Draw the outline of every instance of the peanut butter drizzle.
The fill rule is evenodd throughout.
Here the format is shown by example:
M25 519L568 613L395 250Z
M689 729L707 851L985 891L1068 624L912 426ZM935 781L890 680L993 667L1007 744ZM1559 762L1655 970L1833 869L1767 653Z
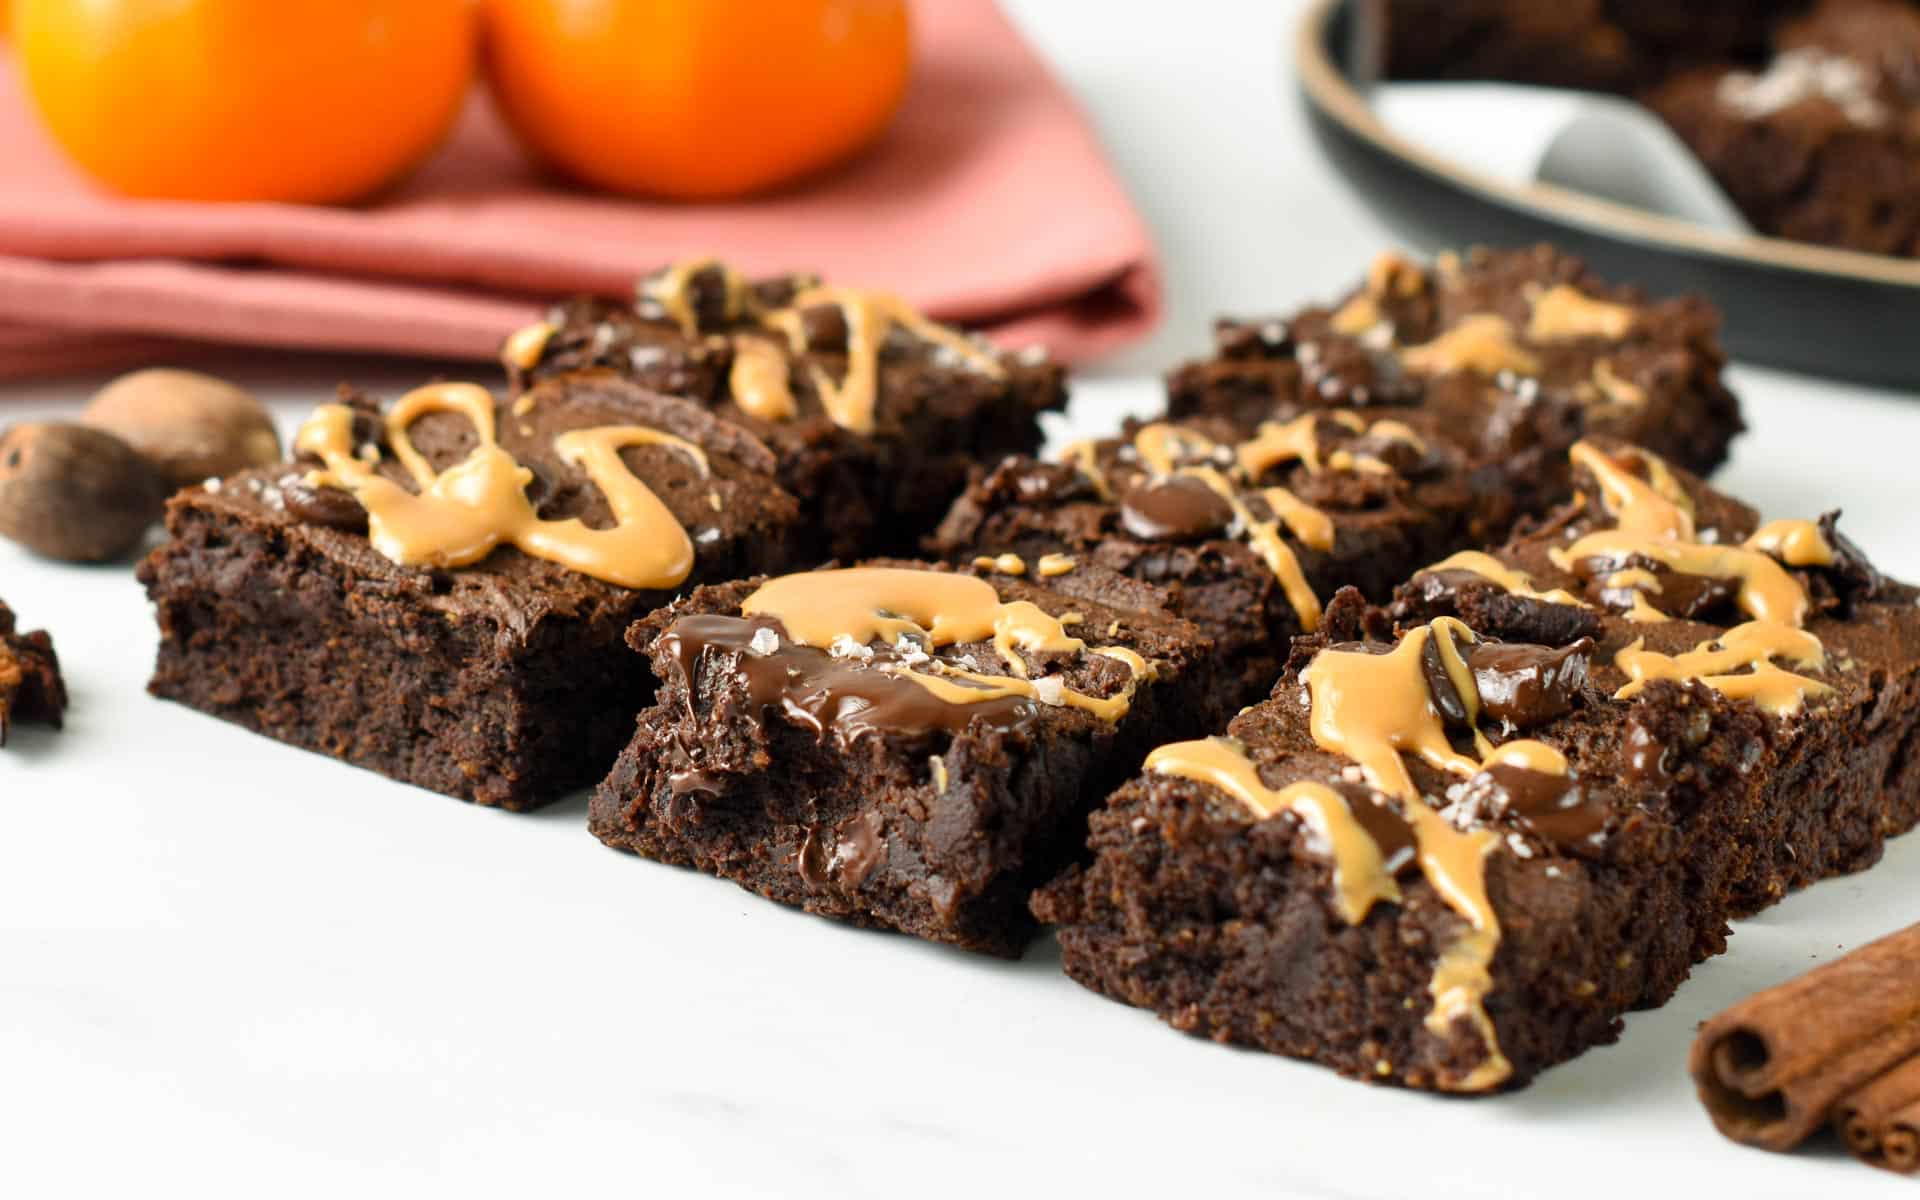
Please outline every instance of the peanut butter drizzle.
M621 449L640 444L661 444L688 456L706 476L709 463L700 448L671 434L640 426L608 426L570 431L555 438L554 448L563 460L585 472L604 495L617 523L612 529L593 530L577 519L542 520L524 491L534 476L497 443L491 393L474 384L446 383L419 388L396 403L386 418L388 444L420 488L416 494L381 476L353 453L352 410L339 404L322 405L298 431L296 449L322 458L326 469L309 473L310 484L346 489L367 509L369 542L383 555L401 564L457 567L479 562L501 544L619 586L646 589L678 586L690 573L694 560L692 543L669 509L620 460ZM466 459L438 473L413 446L407 432L414 420L433 411L465 415L479 440Z
M1633 307L1598 300L1567 284L1560 284L1539 293L1533 297L1531 318L1526 332L1527 340L1538 343L1587 338L1621 339L1630 332L1637 315Z
M927 643L928 648L990 639L1013 675L1006 677L973 672L936 662L924 671L902 668L896 671L948 703L967 704L1015 696L1078 708L1110 722L1125 714L1141 680L1154 678L1153 666L1128 647L1093 648L1066 632L1064 623L1028 601L1002 602L992 585L974 576L900 568L864 567L808 572L771 579L743 601L742 614L778 618L790 641L825 649L845 638L860 646L878 640L896 644L903 636ZM1105 698L1086 695L1048 680L1032 681L1019 650L1035 653L1077 653L1084 650L1126 663L1132 676L1119 694Z
M770 422L789 420L797 415L798 407L791 388L788 360L778 345L764 338L750 334L737 334L732 337L733 359L729 374L729 392L735 403L750 416Z
M1601 487L1601 499L1620 531L1689 542L1695 535L1693 502L1662 459L1643 451L1638 452L1649 476L1644 480L1627 470L1593 444L1582 440L1573 446L1568 454L1573 465L1587 467Z
M1060 460L1073 466L1080 475L1088 480L1102 500L1111 501L1115 498L1109 482L1098 461L1098 443L1096 439L1084 439L1070 444L1061 451Z
M997 556L982 555L974 557L972 565L977 568L1015 576L1023 575L1027 569L1025 561L1018 554L1004 553Z
M524 371L536 366L557 329L551 322L539 321L517 330L508 337L503 345L500 358L504 365Z
M1835 562L1835 553L1815 522L1803 519L1778 519L1765 524L1743 544L1747 547L1776 556L1789 566L1800 567L1816 566L1831 567Z
M1404 367L1417 373L1430 374L1470 371L1489 376L1508 371L1524 376L1537 375L1541 368L1538 358L1515 342L1513 326L1501 316L1481 313L1464 316L1432 341L1403 349L1400 356Z
M1043 577L1056 577L1073 571L1079 565L1074 557L1058 553L1042 554L1036 565L1037 574Z
M1418 295L1426 286L1425 276L1417 264L1393 251L1378 256L1370 266L1364 289L1332 316L1330 324L1334 331L1350 336L1358 336L1379 325L1386 319L1380 302L1393 298L1408 298Z
M1312 736L1321 747L1356 761L1372 786L1397 797L1417 802L1420 794L1400 755L1414 753L1434 767L1463 775L1475 774L1481 764L1451 747L1438 709L1433 705L1421 661L1428 640L1438 636L1443 657L1458 637L1476 641L1469 628L1455 618L1443 617L1407 633L1396 648L1385 655L1329 649L1318 653L1302 675L1310 695ZM1460 692L1463 699L1478 692L1471 688Z
M1623 408L1643 408L1648 400L1647 392L1638 385L1619 376L1608 359L1600 359L1595 362L1592 373L1592 382L1601 394L1611 403Z
M1188 467L1181 471L1201 480L1228 504L1250 548L1258 554L1275 576L1306 632L1316 631L1323 613L1322 606L1306 577L1297 557L1280 536L1278 528L1290 510L1296 520L1307 521L1306 513L1323 516L1281 488L1267 489L1282 498L1277 505L1273 495L1267 495L1269 506L1275 509L1276 519L1264 522L1255 519L1233 485L1219 470L1209 467ZM1324 529L1326 546L1331 547L1333 532L1330 519Z
M1165 477L1177 473L1183 464L1195 460L1209 463L1219 448L1218 444L1199 432L1180 426L1163 422L1154 422L1141 427L1135 435L1132 445L1140 461L1154 476Z
M1470 928L1441 951L1428 991L1434 1000L1425 1025L1442 1037L1457 1018L1471 1023L1487 1051L1480 1065L1460 1078L1440 1080L1450 1090L1471 1091L1493 1087L1512 1073L1483 1002L1493 985L1489 967L1499 944L1500 926L1486 893L1485 859L1501 842L1494 830L1459 830L1425 802L1400 755L1413 752L1438 769L1465 776L1500 763L1565 774L1567 763L1558 751L1539 742L1517 741L1492 748L1476 727L1475 739L1482 756L1479 760L1453 750L1427 683L1422 657L1431 640L1472 721L1479 711L1478 691L1458 645L1478 638L1458 619L1443 617L1408 632L1397 647L1385 655L1330 649L1319 652L1303 673L1311 707L1310 730L1318 746L1357 762L1370 785L1399 799L1415 835L1421 869L1443 899Z
M1241 471L1247 479L1255 479L1276 465L1291 461L1299 461L1311 472L1317 472L1322 468L1316 427L1320 417L1327 414L1309 412L1287 422L1266 421L1261 423L1254 438L1240 444L1234 452Z
M1804 623L1810 605L1805 590L1766 549L1777 547L1794 554L1818 554L1818 548L1791 522L1774 522L1740 546L1696 542L1691 501L1661 459L1639 451L1650 478L1642 480L1590 444L1580 441L1571 450L1573 462L1587 467L1601 484L1603 503L1616 520L1617 528L1587 534L1570 545L1548 551L1554 564L1570 571L1581 559L1643 557L1684 574L1739 581L1736 602L1750 617L1797 627ZM1665 617L1641 595L1630 615L1634 620L1657 620ZM1816 527L1812 536L1823 546Z
M1259 820L1284 812L1294 813L1308 831L1311 848L1327 856L1333 864L1336 911L1349 925L1361 923L1376 901L1399 902L1403 895L1393 875L1387 870L1379 846L1354 817L1345 796L1325 784L1302 780L1275 791L1262 782L1255 765L1232 739L1218 737L1161 746L1147 757L1146 770L1212 785L1238 801Z
M897 297L878 292L831 286L816 286L797 294L787 308L763 316L762 324L785 333L796 354L807 350L805 331L800 315L805 308L831 304L840 308L847 331L847 370L837 385L816 365L813 372L815 385L828 416L837 425L857 434L870 434L875 426L874 415L878 391L879 357L889 332L898 325L922 340L942 346L983 373L995 378L1005 377L1005 368L996 357L960 334L921 315Z
M1683 654L1671 656L1644 649L1639 639L1615 655L1615 663L1631 680L1614 694L1616 699L1629 699L1654 680L1696 680L1731 698L1753 700L1762 710L1777 716L1799 712L1808 697L1827 694L1833 689L1816 680L1780 669L1772 660L1779 659L1803 668L1818 669L1826 664L1825 648L1813 634L1773 620L1755 620L1735 627ZM1751 668L1749 673L1728 673L1739 667Z
M699 321L692 294L692 280L703 271L717 268L722 274L724 285L724 314L728 320L736 319L746 312L750 303L750 287L743 276L712 258L694 258L675 264L641 285L641 295L657 303L687 338L699 336Z
M1512 595L1575 607L1588 607L1584 600L1562 589L1554 589L1544 592L1535 589L1530 575L1523 571L1510 567L1484 552L1470 550L1458 552L1423 569L1422 573L1456 570L1465 571L1487 580Z

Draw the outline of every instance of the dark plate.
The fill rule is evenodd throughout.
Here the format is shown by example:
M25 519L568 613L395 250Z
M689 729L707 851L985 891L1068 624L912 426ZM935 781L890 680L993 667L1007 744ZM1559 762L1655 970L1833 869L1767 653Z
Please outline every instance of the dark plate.
M1362 89L1378 75L1378 8L1367 0L1315 0L1302 23L1294 50L1300 89L1316 137L1343 174L1404 237L1430 249L1461 245L1551 242L1587 259L1601 274L1657 292L1700 291L1725 312L1724 342L1737 358L1824 375L1899 386L1920 385L1920 261L1832 249L1773 238L1728 234L1544 184L1511 185L1459 166L1395 135L1372 113Z

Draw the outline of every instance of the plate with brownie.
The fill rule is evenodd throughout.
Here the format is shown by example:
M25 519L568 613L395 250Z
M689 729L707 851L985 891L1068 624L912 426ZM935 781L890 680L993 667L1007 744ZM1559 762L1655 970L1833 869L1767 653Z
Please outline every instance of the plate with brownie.
M340 392L294 415L287 456L180 490L136 577L5 554L0 636L4 895L54 907L102 948L83 984L0 990L27 1038L0 1032L7 1058L150 1158L205 1124L275 1163L298 1151L329 1182L361 1157L426 1154L484 1191L529 1145L598 1179L652 1155L669 1184L883 1192L941 1162L930 1192L1017 1176L1179 1189L1197 1177L1291 1194L1522 1194L1604 1135L1632 1141L1632 1161L1555 1178L1556 1194L1602 1196L1710 1169L1759 1196L1892 1182L1829 1153L1770 1158L1718 1139L1686 1070L1694 1027L1717 1009L1915 916L1897 904L1920 802L1920 601L1833 510L1765 514L1708 482L1746 429L1706 300L1641 292L1549 247L1379 257L1345 293L1291 313L1221 320L1210 352L1169 372L1145 420L1067 401L1065 373L1042 355L1006 353L879 294L798 274L751 280L710 259L662 268L626 302L572 301L503 340L501 377ZM1885 1163L1905 1156L1904 1099L1827 1063L1821 1077ZM1768 1006L1754 1024L1777 1063L1735 1078L1788 1076L1808 1022ZM1845 1007L1883 1049L1908 1012L1872 989ZM6 941L23 980L73 973L43 938ZM1920 1080L1920 1039L1881 1058ZM58 783L84 804L17 803ZM1043 438L1039 416L1067 408L1062 436Z
M1727 314L1726 344L1741 359L1840 378L1904 386L1920 381L1920 361L1904 333L1920 315L1920 144L1913 131L1920 63L1920 7L1907 0L1726 0L1694 5L1639 4L1626 0L1543 7L1523 0L1317 0L1298 28L1292 53L1301 95L1321 147L1371 204L1409 236L1436 247L1476 241L1553 241L1613 275L1667 290L1702 290Z

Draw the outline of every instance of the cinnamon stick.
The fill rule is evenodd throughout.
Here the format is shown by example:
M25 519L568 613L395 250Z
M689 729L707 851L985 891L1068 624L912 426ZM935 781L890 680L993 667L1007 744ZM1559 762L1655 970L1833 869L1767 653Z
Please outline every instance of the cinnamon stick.
M1699 1095L1718 1129L1734 1141L1774 1150L1791 1149L1828 1120L1837 1103L1920 1052L1920 924L1868 944L1827 965L1747 999L1705 1024L1694 1044L1689 1062ZM1913 1143L1916 1159L1920 1159L1920 1136Z
M1839 1102L1833 1112L1833 1125L1851 1150L1865 1162L1908 1173L1920 1166L1920 1055L1906 1059Z

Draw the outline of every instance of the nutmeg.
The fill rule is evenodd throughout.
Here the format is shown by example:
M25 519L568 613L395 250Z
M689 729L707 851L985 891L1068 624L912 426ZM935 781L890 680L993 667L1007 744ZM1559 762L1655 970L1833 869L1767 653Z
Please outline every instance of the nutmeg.
M82 423L115 435L142 454L177 488L281 460L281 442L268 412L252 393L230 382L197 372L153 367L123 375L98 391L80 418Z
M28 423L0 433L0 533L48 557L87 563L115 558L130 550L160 515L171 487L150 462L121 439L101 430L69 423Z

